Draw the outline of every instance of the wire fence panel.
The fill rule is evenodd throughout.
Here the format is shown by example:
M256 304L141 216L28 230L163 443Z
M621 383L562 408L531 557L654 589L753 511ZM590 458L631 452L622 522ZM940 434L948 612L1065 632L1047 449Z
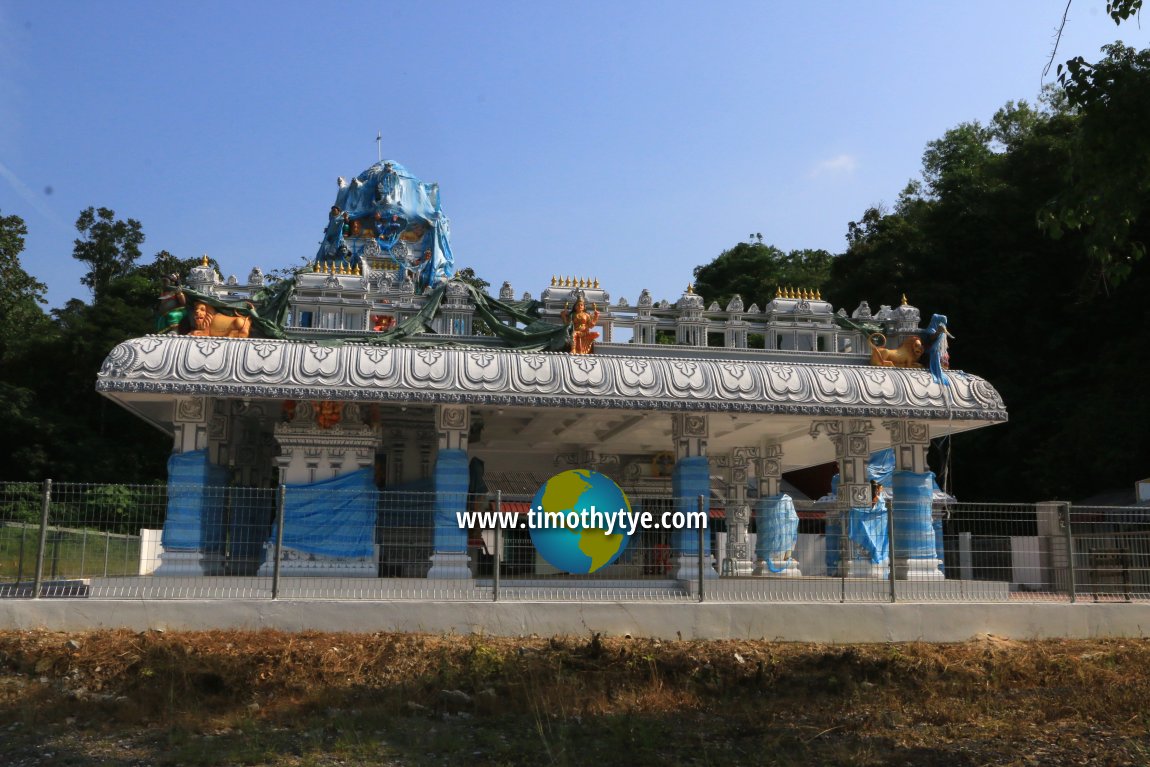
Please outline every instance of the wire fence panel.
M631 515L611 520L542 515L532 496L379 490L361 480L304 487L254 488L230 486L0 483L0 597L58 597L108 599L313 599L519 601L721 601L728 602L1047 601L1122 602L1150 599L1150 509L1143 507L1086 507L1057 502L1033 504L937 504L913 526L922 539L908 550L898 511L845 509L836 503L801 503L774 518L764 508L653 494L627 496Z

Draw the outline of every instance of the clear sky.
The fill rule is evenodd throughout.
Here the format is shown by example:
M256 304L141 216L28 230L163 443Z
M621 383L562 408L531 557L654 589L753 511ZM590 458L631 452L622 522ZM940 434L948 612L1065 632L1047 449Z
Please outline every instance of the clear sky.
M228 274L298 265L315 255L340 176L351 178L377 161L376 131L383 131L382 152L426 182L439 182L457 268L471 266L497 289L504 280L536 297L555 274L597 277L612 296L634 301L644 286L658 299L674 300L692 279L692 270L756 231L778 247L843 250L847 225L872 204L892 203L908 180L918 175L923 147L962 121L986 120L1009 99L1036 99L1064 0L890 0L742 2L610 1L277 2L0 0L0 213L21 215L29 227L24 267L48 284L51 305L88 295L71 249L80 210L98 205L143 222L145 261L162 248L184 257L211 254ZM1150 44L1148 30L1131 21L1117 28L1104 12L1104 0L1074 0L1058 57L1097 59L1100 46L1119 38L1140 49Z

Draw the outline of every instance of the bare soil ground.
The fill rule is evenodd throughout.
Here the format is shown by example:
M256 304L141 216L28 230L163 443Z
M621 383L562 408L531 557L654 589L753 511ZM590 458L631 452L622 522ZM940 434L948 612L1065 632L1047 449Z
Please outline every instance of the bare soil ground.
M590 636L565 638L208 631L191 633L102 631L89 633L0 632L0 765L597 765L898 765L964 767L978 765L1147 765L1150 760L1150 640L1012 642L990 637L964 644L809 645L745 641L663 641Z

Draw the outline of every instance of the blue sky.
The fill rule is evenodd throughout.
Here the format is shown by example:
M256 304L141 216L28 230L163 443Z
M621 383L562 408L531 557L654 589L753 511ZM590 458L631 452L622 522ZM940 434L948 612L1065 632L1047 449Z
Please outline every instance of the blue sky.
M634 301L644 286L658 299L674 300L692 279L692 270L756 231L778 247L843 249L847 224L874 203L891 203L908 180L918 175L924 145L961 121L986 120L1009 99L1035 100L1065 2L1061 0L976 0L819 2L402 2L62 2L58 0L0 0L0 213L21 215L29 227L23 266L49 285L50 305L89 295L71 253L79 211L102 205L143 224L145 261L162 248L184 257L209 253L230 273L297 265L314 256L340 176L352 177L376 161L379 129L384 157L399 161L425 182L439 182L458 269L469 265L497 288L505 280L537 297L553 275L597 277L613 296ZM1139 48L1149 45L1147 30L1130 21L1119 28L1104 14L1104 0L1074 0L1057 59L1098 57L1099 46L1119 38Z

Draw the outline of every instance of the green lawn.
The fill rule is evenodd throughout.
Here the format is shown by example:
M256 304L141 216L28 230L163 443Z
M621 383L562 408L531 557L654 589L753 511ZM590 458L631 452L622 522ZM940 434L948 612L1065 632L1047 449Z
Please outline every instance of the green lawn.
M50 528L46 537L43 570L44 579L131 575L138 574L140 549L140 537L104 533L100 531ZM39 526L3 522L0 526L0 583L34 580L39 536Z

